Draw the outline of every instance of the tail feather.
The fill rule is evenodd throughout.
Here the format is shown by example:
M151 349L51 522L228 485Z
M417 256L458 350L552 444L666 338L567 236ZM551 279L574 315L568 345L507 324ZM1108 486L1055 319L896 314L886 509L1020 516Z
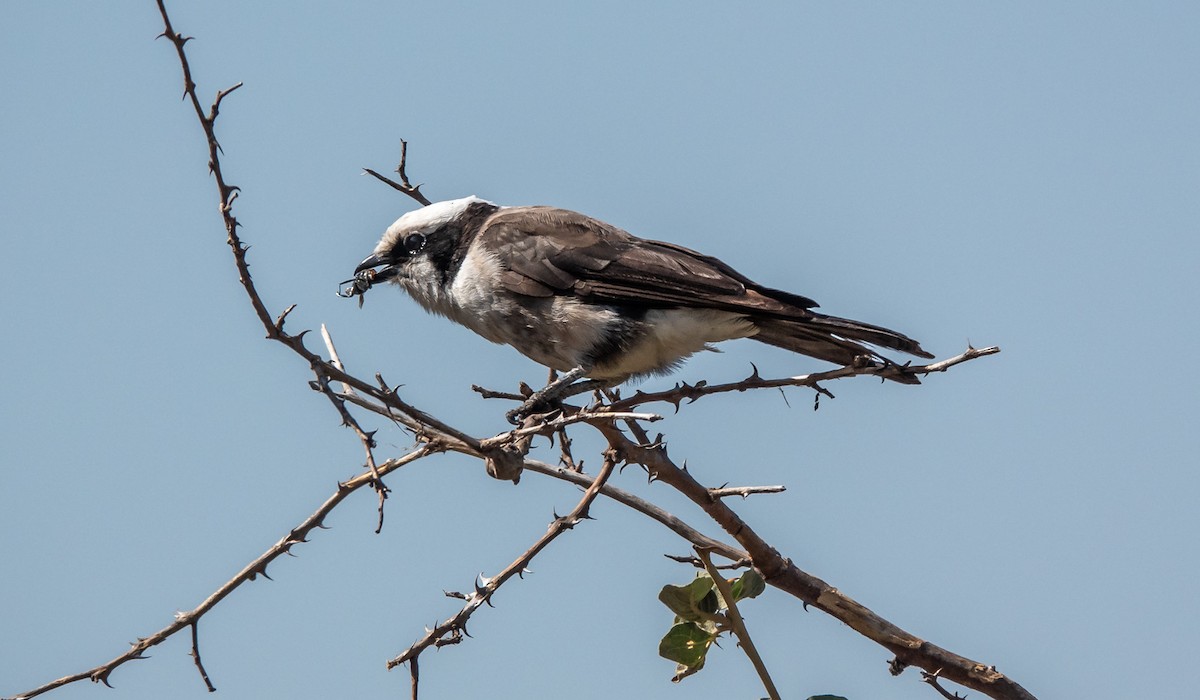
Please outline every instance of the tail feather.
M882 347L896 350L931 360L934 356L923 349L918 341L886 328L853 320L813 313L814 317L810 323L839 336L868 343Z
M922 349L919 342L899 333L882 327L846 319L809 312L814 315L808 319L756 318L755 323L759 330L753 339L781 348L841 365L849 365L861 361L862 356L895 365L899 364L860 343L865 343L902 352L924 358L933 358L931 354ZM896 372L884 376L902 383L919 384L919 379L914 375Z

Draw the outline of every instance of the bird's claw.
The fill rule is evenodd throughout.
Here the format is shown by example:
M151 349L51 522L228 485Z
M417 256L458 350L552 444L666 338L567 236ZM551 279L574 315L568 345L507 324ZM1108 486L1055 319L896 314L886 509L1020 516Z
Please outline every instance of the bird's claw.
M519 406L509 411L505 415L506 419L511 425L520 426L530 415L549 413L561 409L561 402L553 400L549 401L535 395L527 400Z

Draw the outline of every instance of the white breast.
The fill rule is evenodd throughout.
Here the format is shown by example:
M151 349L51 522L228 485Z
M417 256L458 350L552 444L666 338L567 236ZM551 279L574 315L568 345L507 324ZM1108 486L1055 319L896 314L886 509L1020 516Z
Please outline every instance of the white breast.
M496 342L506 342L495 338L476 325L480 323L488 324L492 317L506 313L491 290L500 289L500 279L503 269L495 254L483 250L478 246L471 246L451 284L451 294L454 301L456 314L451 317Z
M448 292L433 287L414 290L410 284L405 287L426 308L454 320L490 341L511 346L538 363L563 371L579 366L617 320L617 313L609 308L585 304L573 298L562 296L538 298L507 294L495 295L492 290L501 289L502 265L494 254L474 247L465 256Z

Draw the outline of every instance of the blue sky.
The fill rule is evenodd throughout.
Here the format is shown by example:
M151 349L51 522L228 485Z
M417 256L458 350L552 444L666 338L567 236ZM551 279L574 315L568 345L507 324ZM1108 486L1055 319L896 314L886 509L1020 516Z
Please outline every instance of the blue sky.
M481 437L504 429L501 406L476 399L471 383L504 389L545 376L532 362L424 313L398 293L374 292L363 310L332 295L390 222L413 205L359 172L394 167L401 137L410 140L410 173L434 200L475 194L505 204L556 204L724 258L755 280L816 298L827 312L899 328L941 356L992 343L1004 350L913 388L844 381L814 414L808 392L762 392L701 401L660 424L673 452L706 484L787 484L788 492L738 503L739 511L796 563L914 634L1003 670L1040 697L1188 697L1195 688L1185 670L1200 642L1197 427L1199 381L1188 365L1197 342L1200 187L1199 11L1193 3L779 3L737 8L728 4L362 3L171 3L204 98L240 80L218 126L256 281L273 312L296 302L292 328L330 327L345 361L365 377L381 371L409 401ZM105 662L200 600L284 534L361 467L361 446L308 384L309 368L263 338L230 264L196 119L181 100L179 70L152 3L0 3L0 194L5 208L0 303L9 371L2 401L0 498L0 696ZM395 474L384 533L375 536L372 495L353 497L306 546L224 602L200 624L205 663L223 698L394 697L407 691L407 672L384 672L384 662L459 607L441 595L505 566L578 499L577 491L533 477L516 486L487 479L472 461L441 456ZM751 665L727 642L700 675L676 687L654 650L671 617L654 599L659 587L692 575L660 555L687 551L667 530L603 501L589 522L560 539L474 619L471 641L422 658L423 697L759 697ZM784 697L930 698L916 671L889 677L886 651L773 590L744 611ZM206 697L181 636L115 673L110 698ZM690 362L677 378L710 381L807 372L820 364L742 340ZM631 469L615 481L702 526L699 512ZM380 430L381 456L403 453L412 439L365 418ZM101 693L84 683L55 693L64 699Z

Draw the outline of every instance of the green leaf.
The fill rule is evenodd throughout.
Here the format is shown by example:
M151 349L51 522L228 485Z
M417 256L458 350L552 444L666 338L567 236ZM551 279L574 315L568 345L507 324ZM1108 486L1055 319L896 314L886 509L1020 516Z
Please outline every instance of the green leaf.
M714 635L693 622L683 622L673 626L662 639L659 646L659 653L662 657L675 662L682 666L698 670L702 667L708 650L715 639Z
M684 586L664 585L657 598L683 621L699 621L707 618L706 613L715 612L717 603L712 579L706 575L698 577L689 584ZM706 600L711 594L712 600Z
M757 571L750 569L744 573L741 577L731 582L731 591L735 602L756 597L765 591L766 587L765 582L761 576ZM836 696L828 696L832 698Z

